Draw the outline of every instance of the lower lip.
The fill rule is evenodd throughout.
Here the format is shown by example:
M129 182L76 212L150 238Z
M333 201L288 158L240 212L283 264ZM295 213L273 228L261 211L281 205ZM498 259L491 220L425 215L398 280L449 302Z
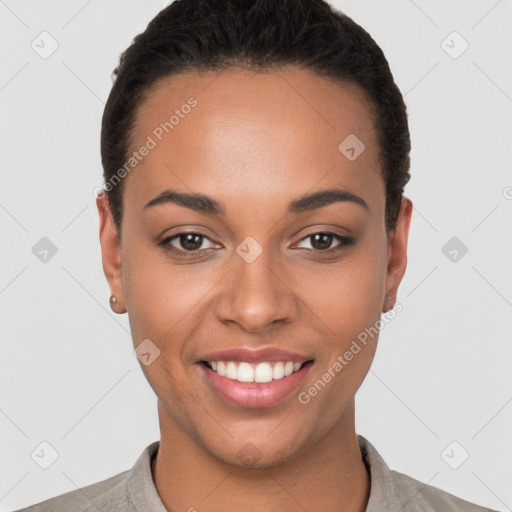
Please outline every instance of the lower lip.
M203 364L199 364L210 385L226 400L230 403L238 406L250 408L256 408L267 407L278 403L285 398L297 388L303 380L313 363L310 361L304 365L296 372L286 377L265 383L258 383L254 382L248 383L240 382L220 375Z

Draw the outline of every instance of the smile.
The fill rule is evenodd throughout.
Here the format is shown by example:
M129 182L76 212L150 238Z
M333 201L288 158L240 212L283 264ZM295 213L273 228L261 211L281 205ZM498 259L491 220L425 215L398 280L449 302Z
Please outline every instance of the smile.
M198 365L206 378L207 386L227 403L241 407L252 408L261 408L277 404L283 400L299 387L313 364L313 360L309 360L303 363L290 361L262 362L255 364L242 361L203 361Z

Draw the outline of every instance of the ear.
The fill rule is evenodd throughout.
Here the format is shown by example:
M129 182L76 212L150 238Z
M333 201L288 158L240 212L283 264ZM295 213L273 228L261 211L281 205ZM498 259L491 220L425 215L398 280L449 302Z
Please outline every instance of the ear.
M407 262L407 249L409 230L413 204L410 199L403 197L394 230L390 232L390 239L388 245L388 262L386 280L386 294L384 299L383 310L385 312L392 308L395 302L399 285L405 273Z
M101 191L97 196L96 201L100 221L99 234L102 256L102 264L104 273L108 282L111 293L116 299L115 303L110 302L110 305L114 312L121 314L126 312L125 301L122 280L121 255L121 244L113 218L105 191Z

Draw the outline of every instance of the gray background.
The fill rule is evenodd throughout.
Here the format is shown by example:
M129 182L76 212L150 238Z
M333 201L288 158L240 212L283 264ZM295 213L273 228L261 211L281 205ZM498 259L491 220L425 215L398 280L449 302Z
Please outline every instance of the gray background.
M512 270L511 214L512 210L511 140L512 88L512 5L510 1L351 0L332 3L368 30L384 51L408 106L412 141L412 178L405 191L414 203L407 271L397 297L404 309L382 331L375 362L357 397L357 429L375 445L391 467L469 500L503 511L512 508L512 388L511 384ZM115 315L108 306L109 290L101 268L98 221L93 189L102 184L99 145L101 115L118 55L167 2L114 0L0 1L0 172L0 336L0 511L13 510L103 479L130 468L146 445L159 437L155 398L133 354L127 315ZM60 455L48 469L42 469L30 455L46 440ZM58 252L44 264L31 250L44 236L51 240ZM45 31L59 44L57 50L45 60L31 47L33 41L48 52L52 44ZM469 458L455 470L447 464L458 465L468 451ZM442 249L453 236L456 245ZM448 253L456 247L458 260ZM470 46L460 55L465 39ZM469 250L462 257L461 243Z

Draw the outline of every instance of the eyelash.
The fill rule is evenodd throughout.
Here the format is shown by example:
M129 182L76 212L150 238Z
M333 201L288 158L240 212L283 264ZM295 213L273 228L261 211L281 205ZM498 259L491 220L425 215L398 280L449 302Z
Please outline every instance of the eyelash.
M163 248L164 251L169 252L179 257L184 258L194 257L202 254L211 249L202 249L190 251L179 250L170 244L171 241L180 237L181 236L190 234L199 236L205 239L210 239L207 236L197 232L181 232L165 239L157 244L158 246ZM350 237L326 231L318 231L320 232L311 233L298 241L301 242L316 235L321 234L331 236L340 242L340 244L327 250L311 249L305 249L320 255L329 255L350 246L354 245L355 241L352 237Z

